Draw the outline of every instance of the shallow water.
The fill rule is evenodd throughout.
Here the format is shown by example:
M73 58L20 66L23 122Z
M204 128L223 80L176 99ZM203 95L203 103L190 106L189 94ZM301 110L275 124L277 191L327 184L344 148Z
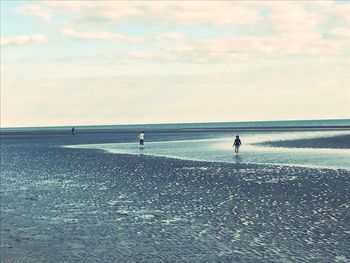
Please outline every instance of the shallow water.
M350 149L310 148L297 148L275 147L262 145L262 143L270 141L291 140L327 137L349 134L347 131L330 131L314 132L296 131L294 132L268 132L260 133L256 132L246 133L241 137L243 144L240 150L240 155L235 155L232 146L232 138L225 136L221 138L192 140L185 140L154 142L147 142L145 147L141 149L134 143L118 143L98 144L78 145L68 146L74 148L84 148L105 150L112 153L129 154L140 154L160 156L192 160L238 163L273 164L325 168L337 168L350 169Z

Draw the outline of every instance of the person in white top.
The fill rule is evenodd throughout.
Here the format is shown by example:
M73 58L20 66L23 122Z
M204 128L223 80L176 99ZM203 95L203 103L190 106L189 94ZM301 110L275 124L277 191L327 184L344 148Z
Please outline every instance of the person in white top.
M144 132L143 131L138 135L139 141L139 147L142 148L144 147Z

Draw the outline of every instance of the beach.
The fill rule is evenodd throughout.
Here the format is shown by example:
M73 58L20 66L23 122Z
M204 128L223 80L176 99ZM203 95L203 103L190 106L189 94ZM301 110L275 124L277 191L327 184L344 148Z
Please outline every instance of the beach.
M116 154L105 150L63 146L118 143L134 143L137 135L128 131L116 132L86 132L74 136L61 131L49 132L2 133L1 142L1 262L207 262L349 262L350 258L350 170L305 167L237 162L216 162L198 161L143 154ZM221 137L222 133L172 131L167 133L146 133L146 142L154 140L164 141L200 138L204 139ZM344 149L349 149L346 135L341 143ZM305 139L304 144L315 144L315 139ZM296 139L295 148L300 143ZM324 142L322 138L316 144Z
M338 135L340 136L335 136L322 138L310 139L288 140L280 141L266 142L265 145L268 145L278 147L282 147L303 148L318 148L339 149L349 149L350 147L350 135Z

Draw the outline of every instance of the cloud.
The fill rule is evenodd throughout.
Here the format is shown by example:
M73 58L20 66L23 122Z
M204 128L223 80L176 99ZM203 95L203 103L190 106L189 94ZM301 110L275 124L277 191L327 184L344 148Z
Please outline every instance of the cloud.
M53 10L52 10L41 5L37 5L30 4L17 8L17 10L16 11L21 14L27 15L32 17L36 17L42 19L47 22L51 21Z
M129 52L128 54L131 58L140 59L147 59L155 57L153 56L155 55L151 52L139 51L131 51L133 52Z
M212 61L220 61L224 62L245 60L261 55L279 57L287 57L291 55L316 56L338 55L345 52L346 48L349 44L349 37L350 5L338 4L330 1L300 2L253 1L243 2L232 1L200 2L168 1L164 2L142 1L44 1L26 5L21 9L28 11L23 14L40 16L45 19L52 15L58 14L65 17L65 22L57 26L63 27L62 33L69 37L82 40L118 41L142 45L139 50L150 50L158 49L160 54L150 56L142 53L130 53L130 58L140 59L181 60L197 62ZM122 28L130 22L144 23L138 27L142 30L133 32L133 36L111 32L111 27ZM328 24L321 31L322 23L328 22L330 17L337 17L342 21L334 23L337 27ZM157 23L156 29L146 22ZM195 32L197 27L200 33L200 38ZM168 27L173 24L176 29Z
M175 21L178 23L186 25L209 25L220 26L247 25L249 26L256 25L259 19L259 15L258 10L253 9L248 5L244 3L235 2L166 2L161 5L153 5L149 6L148 10L160 19L167 21Z
M248 57L247 53L221 50L216 51L208 49L208 47L202 44L199 44L195 46L178 44L173 44L173 45L162 48L154 52L135 51L129 52L126 56L122 54L118 56L117 55L118 59L127 59L125 60L136 59L147 60L151 59L165 62L172 61L182 62L199 63L222 62L234 62L239 61L246 60Z
M144 11L137 8L130 7L126 7L120 6L122 7L117 9L113 8L110 10L103 10L97 15L107 20L118 22L128 18L137 17L141 17L145 15Z
M185 39L185 35L181 33L175 32L168 32L166 33L160 34L155 37L156 40L183 40Z
M115 41L123 41L133 43L139 43L143 41L144 40L140 37L132 37L121 34L119 34L108 32L79 32L74 29L70 28L66 28L62 30L63 34L70 37L82 40L94 40Z
M307 32L313 32L319 21L321 12L312 12L306 10L305 5L301 4L297 4L294 2L267 2L263 5L269 9L270 13L267 20L280 35L291 34L295 34Z
M34 35L27 36L23 36L9 37L1 38L1 45L2 47L15 46L21 46L31 44L43 44L47 43L47 39L44 35L36 34L32 34Z
M81 11L90 9L93 10L97 8L101 5L100 4L93 1L48 1L44 0L46 1L41 1L41 5L48 8L51 8L51 10L62 10L68 12L76 13L81 12ZM103 1L100 2L103 3Z
M346 3L342 4L335 4L334 2L330 2L327 7L327 11L328 10L343 19L344 19L344 21L350 22L350 4ZM326 0L325 2L327 2Z
M270 36L266 37L246 36L229 36L219 37L203 40L196 41L191 43L181 43L164 46L160 51L164 57L169 57L194 62L231 62L252 59L260 55L273 56L277 57L300 54L312 56L317 55L330 55L339 54L343 47L343 43L337 40L323 39L319 36L306 35L303 37L298 38L292 35L286 35L282 36Z
M350 28L334 28L329 31L329 32L331 36L343 38L350 39Z
M240 25L255 25L259 19L259 12L248 5L244 3L216 2L181 2L175 1L159 2L137 1L122 2L114 1L101 1L97 2L87 1L43 1L35 5L30 4L23 7L24 13L30 15L35 15L42 18L46 18L42 14L43 10L49 10L52 12L65 12L71 15L78 15L87 18L92 17L115 22L119 22L130 19L147 20L155 20L167 22L174 22L186 25L195 25L204 24L221 26Z
M199 47L196 48L195 45L185 44L177 44L169 46L168 46L164 48L165 51L173 53L178 53L191 52L199 49Z
M331 1L297 2L291 1L284 1L280 2L272 1L249 1L245 2L241 1L174 1L100 1L41 1L39 2L27 4L17 10L21 13L32 16L36 16L45 20L50 20L54 14L64 14L68 20L73 20L78 17L80 21L88 21L90 20L104 22L108 21L118 23L125 21L135 20L140 21L156 21L162 23L174 23L184 25L204 25L221 27L240 26L258 26L265 21L270 21L272 26L281 32L294 32L306 30L312 28L317 24L324 14L329 14L337 16L349 22L350 20L350 5L344 4L338 4ZM307 7L312 5L312 9Z

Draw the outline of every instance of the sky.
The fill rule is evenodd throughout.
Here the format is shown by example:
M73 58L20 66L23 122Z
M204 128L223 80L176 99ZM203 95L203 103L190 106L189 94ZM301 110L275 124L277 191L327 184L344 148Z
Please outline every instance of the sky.
M350 118L350 1L143 1L1 1L1 127L13 127L151 123L244 121L272 120L325 119Z

